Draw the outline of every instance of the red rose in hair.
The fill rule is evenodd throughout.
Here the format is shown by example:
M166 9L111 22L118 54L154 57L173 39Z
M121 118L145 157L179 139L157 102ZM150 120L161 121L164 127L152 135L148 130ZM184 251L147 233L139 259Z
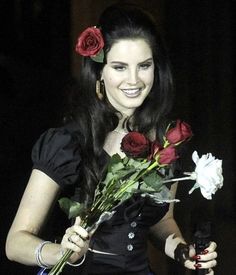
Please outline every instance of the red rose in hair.
M186 123L179 120L177 120L176 125L175 127L169 130L166 134L166 138L169 142L171 144L176 144L180 142L182 142L186 140L191 137L192 137L193 134L192 133L191 127Z
M121 150L129 157L137 158L140 157L148 157L150 149L150 140L144 135L138 132L130 132L122 139L121 146Z
M163 149L155 156L158 162L162 165L169 164L176 160L179 157L176 154L176 149L174 147L170 146L168 147L167 147Z
M83 56L88 56L93 57L97 55L103 48L104 46L104 42L103 37L99 28L93 27L89 27L82 32L78 39L76 46L76 52Z

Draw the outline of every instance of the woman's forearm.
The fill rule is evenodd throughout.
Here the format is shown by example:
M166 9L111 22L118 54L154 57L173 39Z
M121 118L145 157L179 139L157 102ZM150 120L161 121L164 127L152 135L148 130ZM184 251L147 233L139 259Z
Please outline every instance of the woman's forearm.
M15 261L27 265L37 265L36 255L36 251L39 245L45 241L27 232L23 231L20 231L13 233L7 238L6 247L6 254L9 260ZM44 263L50 266L55 264L59 260L61 256L61 245L53 243L46 243L43 247L41 251L41 257Z
M158 247L159 248L161 247L165 252L168 256L172 255L171 251L175 249L175 241L185 243L179 228L175 220L174 219L170 217L162 220L151 228L150 231L150 239L154 246ZM176 239L172 243L168 237L172 235L174 235ZM167 254L166 247L169 247L168 252ZM168 244L167 240L169 240Z
M37 265L36 255L35 255L37 247L44 241L38 235L42 229L50 211L51 211L60 191L59 185L41 171L34 169L31 175L18 209L17 213L9 231L6 242L6 254L9 259L26 265ZM41 255L44 262L49 265L52 265L56 263L59 257L61 257L60 252L61 245L50 243L51 244L46 243L42 248Z

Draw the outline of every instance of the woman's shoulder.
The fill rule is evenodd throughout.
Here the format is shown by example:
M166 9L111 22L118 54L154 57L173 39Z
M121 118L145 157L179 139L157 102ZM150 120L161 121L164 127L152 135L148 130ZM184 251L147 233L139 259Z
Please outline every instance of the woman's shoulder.
M81 151L82 137L78 130L73 124L69 124L61 127L55 128L51 128L42 133L34 145L32 150L32 154L33 168L41 170L45 173L60 185L68 184L73 183L76 178L77 178L81 160Z
M82 142L82 137L81 133L77 129L75 124L68 124L60 127L52 128L50 128L46 130L40 135L35 144L33 148L34 149L35 148L41 153L49 153L49 151L54 151L55 153L59 150L65 149L64 150L66 151L72 147L76 147L78 150Z

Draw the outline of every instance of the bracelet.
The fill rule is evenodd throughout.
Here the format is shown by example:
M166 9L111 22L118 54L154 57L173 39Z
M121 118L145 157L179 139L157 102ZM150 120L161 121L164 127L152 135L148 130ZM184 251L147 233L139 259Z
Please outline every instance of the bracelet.
M76 264L73 264L69 262L65 262L69 265L75 267L77 267L83 264L86 258L86 254L84 254L83 257L83 259L81 260L82 261Z
M43 248L45 244L52 243L49 241L45 241L41 243L40 243L36 249L35 251L35 255L38 266L42 268L51 268L51 266L47 264L43 261L41 253Z

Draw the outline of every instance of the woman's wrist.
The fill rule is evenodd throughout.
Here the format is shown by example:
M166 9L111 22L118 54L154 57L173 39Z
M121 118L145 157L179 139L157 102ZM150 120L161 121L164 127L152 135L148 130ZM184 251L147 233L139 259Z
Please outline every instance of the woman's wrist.
M43 241L36 247L35 251L35 255L36 261L38 266L45 268L50 268L54 265L60 260L64 253L62 248L60 244L53 243L49 241Z
M83 256L79 258L77 262L73 263L73 264L68 261L67 262L68 265L75 267L79 266L83 264L86 258L86 254L83 255Z
M166 238L165 245L165 254L173 259L176 259L176 251L177 247L179 247L183 245L186 246L186 242L180 237L176 237L175 234L171 234Z
M83 264L86 258L86 253L82 254L82 257L81 254L77 253L73 253L69 259L67 260L66 264L71 266L75 267L79 266ZM63 257L67 250L66 250L62 248L61 249L61 257L59 258Z
M52 266L46 262L43 256L43 250L46 245L51 244L51 242L49 241L45 241L41 242L36 248L35 251L35 255L36 261L38 266L42 268L49 268Z

